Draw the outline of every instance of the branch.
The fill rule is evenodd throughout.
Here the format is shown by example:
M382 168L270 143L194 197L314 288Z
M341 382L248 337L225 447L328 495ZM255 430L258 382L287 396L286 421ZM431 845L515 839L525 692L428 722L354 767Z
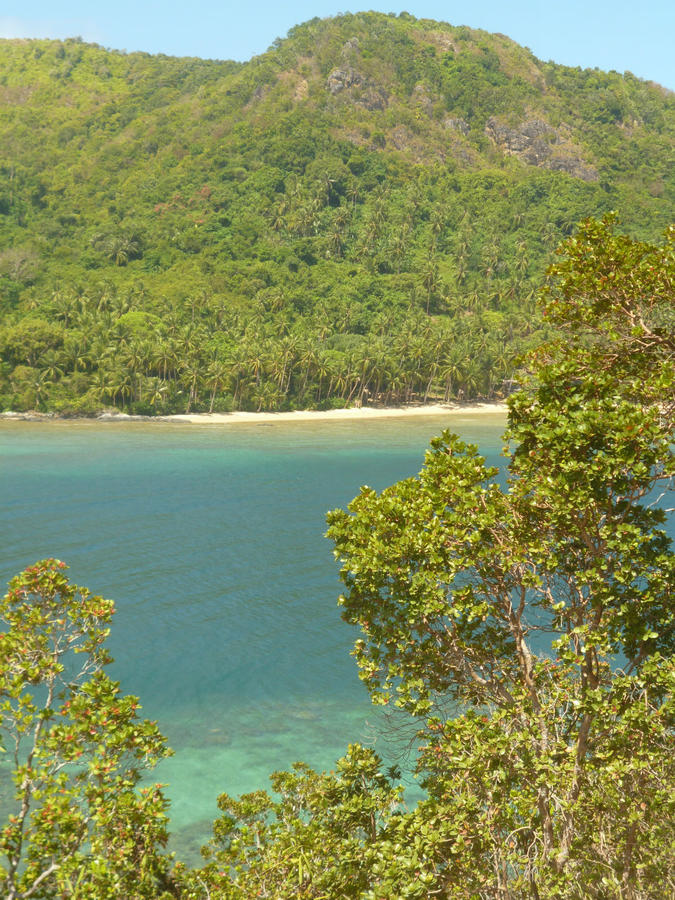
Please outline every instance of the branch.
M37 877L30 888L20 894L15 894L16 900L23 900L33 895L41 883L52 874L60 868L60 865L53 861L50 866Z

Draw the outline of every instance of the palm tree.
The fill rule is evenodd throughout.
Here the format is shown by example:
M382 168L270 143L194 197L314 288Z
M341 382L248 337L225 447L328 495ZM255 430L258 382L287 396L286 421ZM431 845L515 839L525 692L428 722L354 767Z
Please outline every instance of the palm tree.
M340 397L344 398L347 391L347 387L349 382L349 375L350 371L347 357L342 353L335 351L332 364L332 371L331 373L335 389L339 392Z
M262 372L264 371L267 362L266 349L263 344L257 342L247 349L247 369L252 372L256 385L260 384Z
M125 400L128 400L132 396L134 388L133 382L129 372L125 370L117 370L111 374L108 390L109 390L113 401L115 404L119 396L122 402L122 408L125 409Z
M438 333L433 336L429 346L429 356L427 370L429 376L424 393L423 402L426 403L430 394L432 386L440 365L440 359L445 345L445 341L442 335Z
M80 366L85 370L90 360L87 350L83 343L79 342L71 344L64 349L63 354L63 358L69 368L75 373L80 370Z
M523 224L524 218L524 214L522 210L515 210L512 216L512 224L515 229L517 229Z
M111 310L117 319L132 309L131 308L131 297L127 294L123 296L116 294L110 300Z
M287 198L296 199L301 195L302 189L302 182L298 175L293 173L286 178L285 191Z
M217 358L212 360L207 370L207 375L206 384L211 390L211 395L209 407L209 412L212 414L216 395L227 377L229 372L229 368L225 362Z
M441 364L439 374L441 378L445 383L445 393L444 398L447 403L452 396L457 394L457 386L462 382L464 375L464 365L460 354L454 349L447 352ZM453 392L453 386L455 386L455 390Z
M405 389L407 385L407 380L404 372L398 368L393 370L388 381L386 394L384 400L386 406L392 402L396 403L401 402L404 396Z
M150 385L149 396L149 401L153 407L163 402L168 391L168 385L159 379L153 379Z
M455 262L455 266L456 276L458 284L462 284L465 280L468 272L468 263L466 257L462 255L457 255Z
M35 399L34 403L36 409L39 409L41 400L48 386L51 382L44 372L36 372L31 381L31 387L34 393Z
M91 242L94 247L101 250L117 266L125 266L130 260L138 258L142 255L142 242L139 234L132 230L125 229L114 233L100 233L94 236Z
M175 348L169 343L161 343L153 349L152 364L159 373L161 369L161 374L163 381L167 381L169 372L175 369L177 362L177 354Z
M41 372L50 383L54 382L63 375L63 370L60 365L61 360L58 353L52 349L43 354L41 361L43 366Z
M331 322L331 315L326 306L321 302L315 309L313 325L315 325L317 339L319 343L323 343L328 335L331 331L330 320Z
M278 203L273 212L271 226L274 231L280 231L285 227L286 221L285 216L288 209L287 201L283 200Z
M115 293L115 288L108 283L104 283L99 286L98 301L97 299L96 309L98 313L109 312L113 309L112 301Z
M257 405L257 411L277 409L282 400L283 396L276 386L270 382L264 382L256 386L251 398Z
M323 384L323 380L331 375L330 357L324 352L322 352L317 355L315 370L315 372L318 378L318 385L317 402L320 402L322 394Z
M239 406L247 384L245 377L248 371L247 360L247 350L240 344L233 349L232 354L228 362L228 376L233 386L233 402L235 409Z
M95 393L99 400L103 401L107 398L114 403L114 395L117 383L117 377L116 373L108 369L99 367L93 379L93 388Z
M465 395L465 399L471 399L477 396L484 379L484 374L481 370L478 363L475 359L470 359L465 368L463 375L462 387Z
M134 393L140 401L141 399L141 392L140 378L145 359L145 353L141 345L138 341L133 341L127 348L123 356L123 363L129 371L132 377L134 384Z
M374 381L373 396L376 400L380 399L381 391L383 383L388 384L392 376L394 366L394 362L390 353L390 346L383 341L378 341L373 350L372 372L371 377Z
M560 238L560 233L553 222L547 222L542 231L542 237L545 244L550 248L559 242Z
M439 269L438 264L433 253L431 251L428 256L421 274L422 285L426 292L426 314L429 314L431 299L432 295L436 293L440 287Z
M359 352L355 351L349 353L346 359L346 364L347 370L346 375L347 387L350 389L346 399L347 404L350 403L361 382L361 361Z
M516 245L517 254L516 269L521 277L525 277L529 267L529 261L527 244L523 241L519 241Z
M310 339L303 343L298 352L298 360L300 372L304 373L298 396L303 397L305 393L308 381L314 372L318 357L318 349Z
M445 219L441 208L437 207L434 212L431 222L432 244L432 248L434 251L439 238L442 233L445 226Z
M299 338L294 335L285 335L280 342L281 360L282 367L279 383L279 388L282 393L287 393L290 388L291 381L293 374L294 365L297 359L299 350Z
M482 271L484 276L489 282L497 272L499 265L499 248L496 242L490 242L484 247L482 255Z
M345 244L341 228L335 223L334 223L328 237L329 248L329 252L331 256L338 258L342 257Z
M181 371L181 383L188 388L188 402L186 407L185 414L189 414L193 403L197 402L198 392L198 385L201 378L201 368L196 362L188 361Z
M356 359L359 372L359 405L362 405L369 383L372 373L372 367L374 359L373 349L369 344L365 343L357 353Z
M320 222L319 214L322 206L316 198L307 202L297 210L295 222L296 222L296 228L301 236L310 236L318 233Z
M397 274L400 274L402 264L406 254L408 246L409 234L409 229L405 227L396 232L390 247L391 254L395 261L395 270Z

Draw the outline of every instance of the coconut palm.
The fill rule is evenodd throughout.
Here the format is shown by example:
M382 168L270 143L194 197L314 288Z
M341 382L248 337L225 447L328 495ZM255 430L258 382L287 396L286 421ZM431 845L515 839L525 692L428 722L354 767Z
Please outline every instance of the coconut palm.
M117 386L117 374L109 369L100 367L99 368L93 378L93 387L96 397L101 401L107 400L114 402L115 391Z
M34 394L34 403L35 409L39 409L43 397L46 392L48 387L52 382L42 371L38 371L31 377L30 386Z
M92 238L92 246L102 251L117 266L125 266L129 261L142 256L142 241L140 235L133 230L124 230L111 233L99 233Z
M426 294L426 314L429 314L431 299L433 294L437 293L441 286L438 263L434 254L430 251L421 272L421 282Z
M200 365L193 361L189 361L182 369L180 373L180 381L188 390L188 402L185 410L185 414L189 414L193 404L197 402L198 398L198 387L201 380L202 371Z
M125 401L129 401L134 391L134 386L132 378L129 372L125 370L116 370L111 375L110 387L109 388L114 404L120 397L123 410L126 405Z
M272 229L277 232L285 228L286 222L286 215L288 208L287 201L283 200L277 204L273 211L271 225Z
M163 403L167 393L168 393L168 385L163 381L159 379L152 379L149 385L148 398L151 405L155 407L159 404Z
M67 345L63 350L62 357L68 369L74 372L87 369L90 359L88 350L84 343L78 341Z
M315 367L315 373L318 378L318 383L317 402L320 402L322 396L323 384L324 379L330 377L332 372L330 356L324 352L320 352L317 356Z
M63 370L61 366L61 361L60 356L55 350L49 350L43 354L40 361L42 366L41 372L50 383L57 381L63 374Z
M227 378L229 373L229 367L225 361L216 358L212 360L208 367L205 382L207 387L211 390L211 394L209 406L209 413L212 413L215 401L215 397Z
M175 348L170 342L164 342L154 347L152 357L152 365L157 372L161 374L163 381L167 381L170 372L174 371L177 364L177 353Z
M271 382L264 382L257 385L251 395L253 402L257 404L257 412L264 410L273 410L278 409L283 399L283 395L275 385Z

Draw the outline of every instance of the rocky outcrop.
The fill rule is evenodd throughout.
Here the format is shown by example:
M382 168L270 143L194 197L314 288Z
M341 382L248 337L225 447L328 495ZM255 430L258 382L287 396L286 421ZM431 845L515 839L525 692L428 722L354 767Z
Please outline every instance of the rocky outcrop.
M364 78L356 69L351 66L346 65L333 69L329 74L326 82L326 86L329 92L333 95L352 87L364 84Z
M417 108L424 112L427 116L432 116L433 112L433 102L425 86L421 84L417 84L414 88L412 94L412 101Z
M464 135L468 134L470 130L470 125L466 120L459 118L448 117L443 120L443 127L448 130L457 131Z
M502 124L495 118L490 117L485 127L485 132L505 153L516 156L533 165L540 165L552 154L551 143L556 137L555 129L542 120L535 119L524 122L515 129Z
M345 64L332 70L327 77L326 86L331 95L348 94L352 102L369 110L382 110L387 107L388 99L387 91L367 79L353 66Z
M360 53L360 48L359 41L358 37L355 36L345 42L342 49L342 54L344 58L351 55Z
M388 94L383 88L375 86L370 86L359 96L354 99L355 104L369 110L383 110L387 108L388 104Z
M590 182L598 181L598 174L596 168L584 163L580 158L573 156L557 155L551 157L546 164L546 168L555 171L561 171L585 181Z
M586 181L596 181L598 176L596 170L582 159L576 147L570 143L560 131L541 119L529 119L513 128L499 122L495 117L490 117L486 123L485 132L505 154L515 156L527 164L564 172Z

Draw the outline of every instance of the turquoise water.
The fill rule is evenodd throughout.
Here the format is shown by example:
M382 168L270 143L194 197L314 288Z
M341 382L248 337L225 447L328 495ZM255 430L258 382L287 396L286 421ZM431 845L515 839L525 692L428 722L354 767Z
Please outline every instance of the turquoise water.
M499 463L503 414L465 414L449 417L261 425L207 426L160 424L0 422L0 470L1 522L0 573L3 582L38 559L55 555L70 564L70 579L116 601L117 610L109 643L115 661L110 671L127 692L140 695L146 717L158 720L176 754L154 771L153 778L170 784L174 846L190 857L209 835L219 792L239 793L266 786L268 773L301 759L318 768L329 768L352 740L367 741L391 759L407 747L405 733L391 742L368 701L348 652L356 634L340 620L336 601L340 588L331 543L324 538L326 510L346 505L364 483L379 488L419 471L429 439L447 426L478 444L492 463Z

